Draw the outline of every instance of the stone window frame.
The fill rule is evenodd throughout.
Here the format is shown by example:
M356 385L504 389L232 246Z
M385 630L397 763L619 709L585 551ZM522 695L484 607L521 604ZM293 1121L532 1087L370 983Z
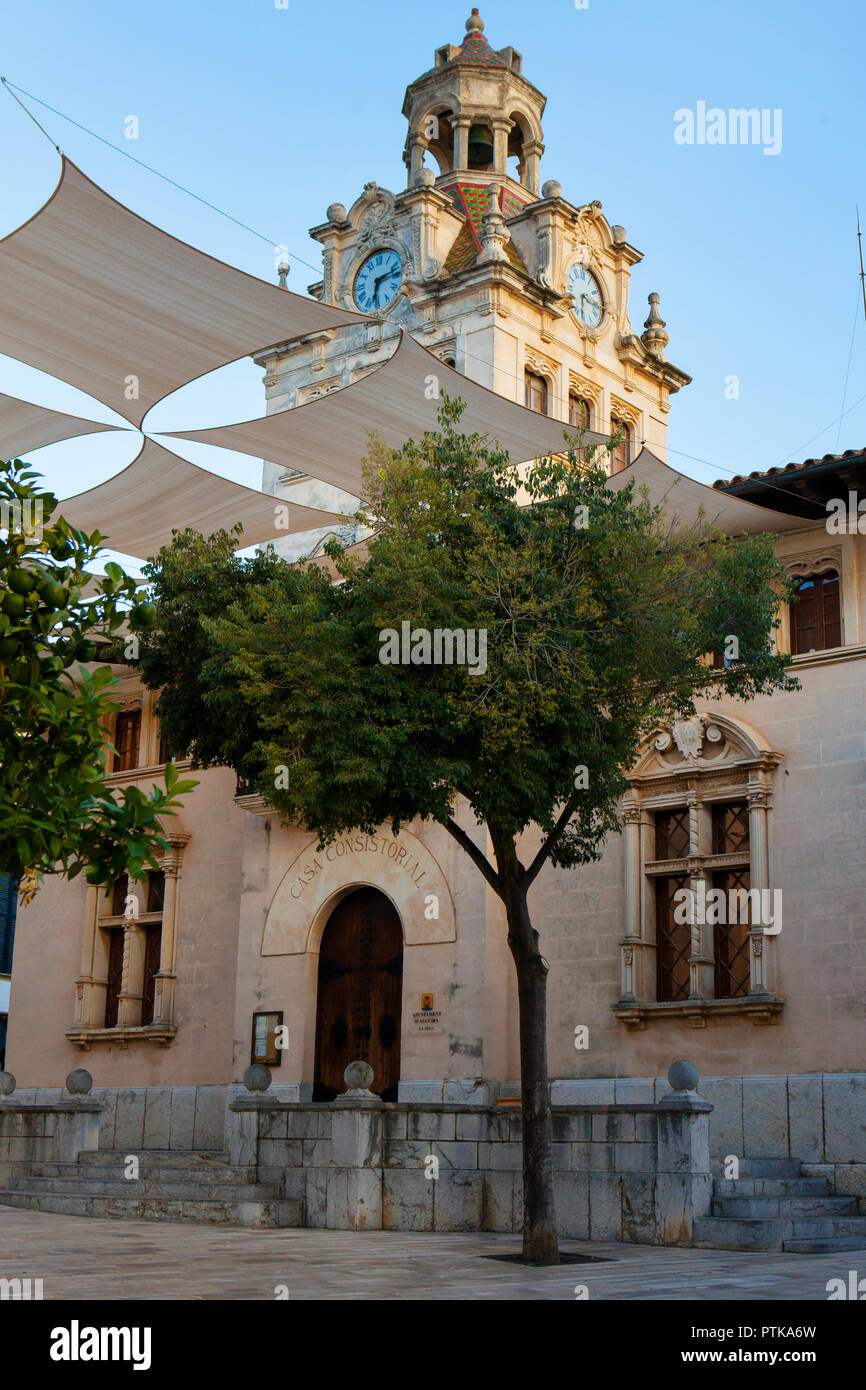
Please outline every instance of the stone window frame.
M824 547L809 554L799 553L781 557L788 577L801 580L833 569L839 575L839 600L842 642L839 647L819 649L813 652L796 654L792 653L791 604L783 603L780 608L780 625L776 633L776 650L790 656L792 664L814 664L838 658L845 647L856 641L857 623L853 545L843 541L840 545Z
M695 719L681 722L690 727L679 740L672 729L660 727L648 741L631 775L622 804L625 885L623 937L621 941L621 994L611 1011L628 1029L643 1029L652 1021L672 1018L704 1027L713 1018L740 1016L759 1024L778 1022L785 1002L776 992L778 939L757 927L749 930L750 988L748 995L729 998L714 997L715 958L712 923L693 924L690 958L690 995L685 1001L656 1000L655 880L661 872L688 874L693 890L701 877L710 886L713 871L742 863L742 854L712 854L712 805L745 801L749 809L749 864L751 888L773 890L772 799L775 772L783 756L772 750L754 730L730 718L702 713ZM685 806L689 808L690 852L679 861L657 861L655 857L655 812ZM704 753L705 745L720 747L718 756Z
M165 896L161 914L140 913L129 919L113 915L111 896L96 884L87 887L82 935L80 972L75 987L74 1021L64 1034L79 1050L88 1050L94 1043L107 1042L126 1047L132 1042L148 1042L168 1047L177 1033L175 1007L177 938L182 860L190 835L176 832L166 835L170 848L158 863L165 877ZM160 966L156 976L153 1021L145 1025L140 1023L144 982L145 927L160 918L161 922ZM123 967L117 1026L104 1027L108 981L108 930L122 929L124 933Z

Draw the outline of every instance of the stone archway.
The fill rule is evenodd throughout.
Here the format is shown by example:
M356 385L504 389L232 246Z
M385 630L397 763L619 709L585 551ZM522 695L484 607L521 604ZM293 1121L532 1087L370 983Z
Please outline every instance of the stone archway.
M342 898L331 913L323 933L319 954L313 1101L329 1101L345 1090L343 1072L350 1061L367 1061L375 1074L370 1088L385 1101L396 1101L399 1080L402 1000L403 936L400 918L388 897L376 888L363 885Z

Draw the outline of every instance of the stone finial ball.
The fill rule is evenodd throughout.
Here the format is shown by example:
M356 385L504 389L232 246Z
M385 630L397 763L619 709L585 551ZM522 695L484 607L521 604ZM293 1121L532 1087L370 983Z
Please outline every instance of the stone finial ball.
M7 1096L13 1094L16 1088L16 1078L11 1072L5 1071L0 1071L0 1096Z
M626 229L620 225L614 225L611 229L611 233L614 244L620 245L625 243L627 240L627 236Z
M367 1063L363 1061L354 1061L347 1066L344 1072L344 1080L348 1089L368 1089L374 1078L373 1068Z
M416 172L413 179L414 186L431 186L435 184L436 175L432 169L422 165Z
M272 1077L270 1069L262 1063L254 1063L247 1067L243 1075L243 1084L249 1092L262 1092L267 1091L271 1083Z
M335 202L328 207L326 215L329 223L336 225L340 225L346 221L347 213L345 206L340 203Z
M70 1072L66 1079L65 1085L68 1092L74 1095L86 1095L92 1090L93 1078L87 1070L79 1068Z
M546 199L559 198L562 194L562 184L556 180L547 180L542 187L542 197Z
M692 1063L686 1060L677 1060L670 1066L667 1077L672 1089L676 1092L696 1090L699 1079L698 1068Z

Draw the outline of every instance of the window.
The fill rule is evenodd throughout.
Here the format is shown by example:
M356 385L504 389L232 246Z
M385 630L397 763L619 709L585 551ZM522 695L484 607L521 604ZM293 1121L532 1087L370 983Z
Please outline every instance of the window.
M617 473L627 467L631 461L631 430L626 422L611 415L611 434L620 435L620 441L612 451L612 472Z
M167 735L160 729L160 735L158 755L158 763L163 764L168 763L172 758Z
M548 388L546 380L541 376L527 370L525 374L525 401L526 407L544 415L548 415Z
M141 710L137 709L123 712L117 716L114 741L115 751L113 766L113 772L123 772L133 770L138 766L141 725Z
M665 865L687 858L698 861L698 876L703 880L705 893L720 889L726 909L720 913L711 909L706 912L706 924L713 932L714 997L727 998L750 993L749 939L749 809L746 801L709 804L710 845L692 842L694 830L688 806L655 812L655 872L657 1001L686 1000L690 995L690 961L692 945L692 925L676 907L686 900L675 895L683 890L694 890L696 880L684 872L664 873ZM743 863L715 868L700 862L720 855L741 857ZM695 825L700 825L701 811L696 807ZM715 905L721 900L716 897L705 901Z
M118 1022L119 998L122 984L124 945L124 927L119 926L108 929L109 942L108 946L107 987L104 1025L107 1029L116 1027Z
M797 601L791 604L791 651L795 655L842 646L839 574L833 569L822 573L808 576L799 584Z
M569 415L568 421L570 426L586 430L590 429L590 421L591 415L589 402L572 392L568 395Z
M670 1001L689 998L690 990L690 965L691 929L687 922L677 922L675 914L677 902L676 894L681 890L689 888L689 879L685 874L656 879L657 1000Z
M747 1017L754 1023L775 1023L784 1011L784 1001L775 991L778 948L775 924L781 925L780 892L772 887L771 824L773 784L782 755L731 718L699 712L661 724L647 740L640 757L627 779L628 789L623 801L624 885L620 999L612 1005L615 1016L630 1029L672 1017L696 1022L721 1014Z

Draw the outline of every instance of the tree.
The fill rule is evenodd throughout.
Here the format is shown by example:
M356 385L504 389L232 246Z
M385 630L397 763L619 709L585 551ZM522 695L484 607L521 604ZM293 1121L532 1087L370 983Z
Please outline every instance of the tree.
M374 530L365 555L353 558L335 545L329 551L338 581L315 565L290 566L268 551L244 561L234 553L238 537L181 534L148 570L158 619L141 644L144 683L162 690L159 707L173 741L201 764L228 763L285 818L298 818L325 843L348 830L431 818L448 829L504 904L518 987L524 1147L524 1258L535 1261L558 1259L552 1177L552 1131L547 1062L546 990L548 969L528 904L529 889L546 863L566 869L599 858L604 837L618 828L617 802L640 741L663 718L692 711L695 695L740 697L793 686L770 640L783 579L769 538L730 540L703 525L674 530L632 487L609 491L604 471L580 451L532 465L522 483L504 455L480 437L459 434L460 402L444 402L439 430L394 452L373 441L366 476L366 520ZM435 630L476 634L470 664L436 664ZM720 673L706 659L735 633L740 659ZM466 813L486 828L489 853L477 846L465 829Z
M105 785L107 745L105 722L114 709L109 692L115 681L105 657L121 660L138 645L136 632L119 641L124 622L141 629L156 616L152 604L136 599L136 583L111 561L100 578L88 568L102 548L100 533L83 534L55 515L57 499L36 486L38 476L17 459L0 465L0 585L0 868L19 882L22 899L29 902L44 874L76 876L84 867L88 883L111 884L125 872L138 878L146 862L156 866L158 851L169 848L160 824L194 782L180 782L173 764L166 768L166 791L154 787L149 797L133 785L116 792Z

